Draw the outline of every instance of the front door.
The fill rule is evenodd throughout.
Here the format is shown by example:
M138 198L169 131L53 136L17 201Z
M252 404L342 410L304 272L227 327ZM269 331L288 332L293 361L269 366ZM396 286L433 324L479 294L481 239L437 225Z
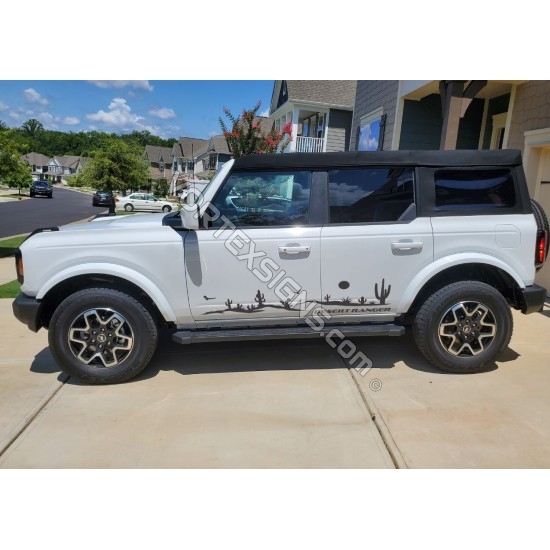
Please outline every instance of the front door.
M310 205L312 172L304 170L271 171L267 172L257 171L232 172L212 202L208 214L211 220L207 227L191 233L185 238L185 262L191 311L196 321L241 321L262 319L293 322L300 318L300 304L293 303L295 295L304 290L310 304L319 301L321 296L320 273L320 225L314 225L310 216Z

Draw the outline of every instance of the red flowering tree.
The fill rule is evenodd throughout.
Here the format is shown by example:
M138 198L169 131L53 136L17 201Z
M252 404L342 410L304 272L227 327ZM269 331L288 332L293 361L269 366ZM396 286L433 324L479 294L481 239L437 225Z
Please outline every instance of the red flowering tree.
M285 150L292 140L292 126L290 122L284 125L281 131L277 131L274 126L269 132L263 131L261 127L260 122L256 114L261 105L261 101L259 101L251 110L243 110L240 117L235 117L228 108L224 108L224 112L231 124L231 129L219 116L219 120L222 131L233 157L237 157L252 154L281 152Z

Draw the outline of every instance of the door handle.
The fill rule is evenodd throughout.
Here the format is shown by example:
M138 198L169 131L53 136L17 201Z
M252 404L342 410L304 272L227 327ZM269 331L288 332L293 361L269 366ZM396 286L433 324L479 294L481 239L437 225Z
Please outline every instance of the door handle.
M312 248L308 245L304 246L288 245L290 246L279 246L278 249L279 253L288 254L292 254L309 253L311 249Z
M406 251L413 250L422 250L423 246L423 242L413 241L401 241L397 242L391 242L391 249L394 250Z

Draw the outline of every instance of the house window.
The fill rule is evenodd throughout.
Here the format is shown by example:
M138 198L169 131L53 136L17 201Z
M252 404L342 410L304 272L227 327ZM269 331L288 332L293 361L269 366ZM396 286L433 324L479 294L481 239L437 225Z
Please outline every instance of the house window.
M192 161L187 161L187 171L192 171L194 168L194 162Z
M208 169L215 170L216 168L216 155L210 155Z
M164 172L165 170L165 164L160 162L159 167L160 172Z
M383 146L384 131L386 115L383 114L383 109L381 108L369 113L360 119L360 124L358 128L358 132L357 151L373 151L382 150Z
M503 145L507 113L507 112L492 116L492 131L491 142L490 149L502 149Z
M317 132L316 137L319 138L323 138L324 132L324 123L325 119L324 114L322 114L318 116L317 127Z

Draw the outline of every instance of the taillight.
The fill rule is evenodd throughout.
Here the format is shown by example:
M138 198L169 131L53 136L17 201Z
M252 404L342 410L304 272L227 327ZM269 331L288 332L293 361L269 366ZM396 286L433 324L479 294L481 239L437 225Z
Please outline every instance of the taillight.
M548 233L544 230L538 230L537 235L536 245L535 260L535 266L538 268L542 267L546 259L547 244L548 240Z
M18 248L15 253L15 259L16 267L17 279L20 284L23 284L24 280L24 272L22 254L21 252Z

